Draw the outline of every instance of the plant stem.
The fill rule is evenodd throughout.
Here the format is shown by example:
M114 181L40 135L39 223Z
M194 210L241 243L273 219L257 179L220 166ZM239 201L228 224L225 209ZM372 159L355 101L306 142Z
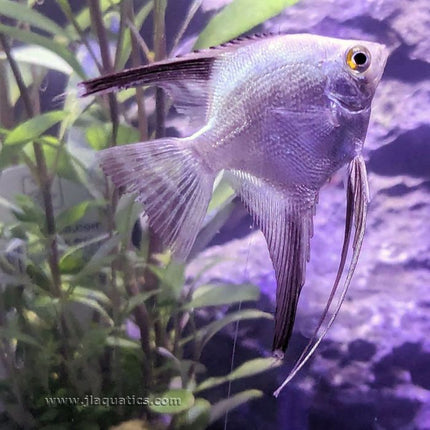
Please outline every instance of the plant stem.
M68 2L57 2L57 3L63 12L66 17L71 23L80 37L80 39L87 49L89 54L93 60L100 73L102 70L102 66L98 60L87 38L85 33L82 29L77 21L73 12Z
M165 58L166 53L165 32L165 13L167 0L154 0L154 29L153 40L154 46L155 62ZM156 138L160 138L164 136L164 125L165 113L164 96L161 89L156 89ZM149 239L148 262L151 264L159 264L157 260L154 258L155 254L160 253L163 247L160 239L150 227L149 232ZM166 340L164 334L163 328L158 318L154 324L155 337L156 339L156 346L166 347ZM152 290L157 288L158 284L158 278L148 269L144 273L146 290Z
M145 303L137 305L134 311L135 320L140 332L140 339L141 347L145 355L144 359L142 363L142 368L144 380L144 386L149 393L153 386L153 382L152 361L153 363L152 352L150 342L150 328L152 325ZM129 264L125 264L125 269L126 277L129 273L126 284L126 288L129 295L133 297L139 294L140 290L133 268Z
M99 0L88 0L88 5L92 22L94 25L95 30L98 39L102 61L103 69L103 73L108 74L113 72L113 63L112 63L106 31L104 27L101 9L100 8ZM114 94L109 94L108 96L110 113L113 130L112 132L113 138L112 146L116 146L119 121L118 104Z
M202 3L203 0L194 0L190 7L183 23L177 35L174 40L172 48L169 55L173 55L175 50L177 47L181 39L185 33L191 21L200 7Z
M7 85L7 79L0 79L0 125L5 128L9 129L13 127L14 123L13 118L13 109L10 103ZM6 64L2 61L0 61L0 76L6 76Z
M166 0L155 0L154 7L154 47L155 61L163 60L166 56L165 22L165 14L167 2ZM164 137L165 131L164 125L165 121L165 107L163 90L156 88L156 138Z
M37 171L37 177L42 194L44 204L46 224L46 229L49 242L49 264L51 272L54 289L54 293L56 297L61 297L61 276L59 268L59 259L55 220L51 191L52 181L49 175L44 154L41 145L34 141L33 146L36 161ZM0 34L0 42L7 58L16 81L29 119L34 116L34 109L28 92L23 80L20 70L11 53L9 45L3 34Z
M148 127L146 114L144 100L144 91L142 87L136 87L136 99L138 111L138 124L140 136L141 141L146 141L148 138ZM132 66L136 67L141 64L139 52L139 40L135 34L131 29L131 56ZM133 3L129 1L129 8L127 12L128 19L132 24L134 21L134 12Z

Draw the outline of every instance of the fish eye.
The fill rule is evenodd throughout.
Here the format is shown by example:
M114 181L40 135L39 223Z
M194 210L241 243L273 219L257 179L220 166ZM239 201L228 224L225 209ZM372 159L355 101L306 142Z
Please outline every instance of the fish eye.
M371 59L370 53L366 47L360 46L355 46L347 51L346 58L346 62L349 68L354 71L360 73L365 72L369 68Z

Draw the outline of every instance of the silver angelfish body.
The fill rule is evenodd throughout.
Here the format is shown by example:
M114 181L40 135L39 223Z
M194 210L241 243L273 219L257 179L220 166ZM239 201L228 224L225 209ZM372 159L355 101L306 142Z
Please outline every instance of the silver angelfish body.
M278 356L283 355L291 335L300 292L305 280L305 268L310 256L310 239L312 235L312 220L320 188L342 166L348 164L347 204L345 238L338 274L328 303L314 336L316 339L341 278L345 264L350 240L353 235L353 254L344 285L345 292L356 265L364 232L368 198L366 172L361 153L369 122L371 102L387 61L387 50L383 45L371 42L337 39L305 34L293 35L266 35L240 39L214 48L84 82L84 95L97 94L140 85L154 85L164 88L172 97L179 111L202 123L201 128L190 137L162 139L107 149L100 153L101 166L117 187L124 186L127 191L136 193L154 229L179 258L185 259L193 244L206 212L216 176L222 169L266 239L277 279L277 300L273 349ZM294 372L298 369L314 349L310 343Z

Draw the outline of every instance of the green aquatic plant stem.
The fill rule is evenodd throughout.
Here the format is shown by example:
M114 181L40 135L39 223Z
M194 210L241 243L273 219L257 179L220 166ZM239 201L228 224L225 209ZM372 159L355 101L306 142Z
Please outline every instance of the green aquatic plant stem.
M106 30L104 26L99 0L87 0L91 18L98 41L102 60L103 72L104 74L108 74L114 72L113 65L110 53ZM111 145L116 147L119 122L118 104L115 95L111 93L108 96L111 120L113 129L112 134L113 140Z
M49 243L49 263L55 296L60 298L62 296L61 289L61 275L59 267L59 257L57 240L56 235L56 230L55 217L51 192L52 180L49 174L44 154L41 145L37 142L33 142L33 148L36 161L37 173L37 177L42 194L45 213L46 227ZM7 58L21 95L26 112L29 118L34 117L34 109L29 94L25 85L18 66L11 53L8 42L3 34L0 34L0 42Z
M153 37L155 61L163 60L166 56L166 46L165 23L165 15L167 3L167 0L155 0L154 5L154 35ZM165 104L163 91L157 87L156 92L156 138L160 138L164 137L165 131L164 127L165 119Z
M13 110L10 103L9 96L9 92L7 86L7 79L0 79L0 125L7 129L12 129L14 124L13 117ZM6 76L7 71L5 62L0 61L0 76Z
M154 0L153 20L154 24L153 29L153 39L155 62L164 58L166 54L165 37L165 15L167 0ZM164 97L162 91L157 89L156 92L156 127L155 134L156 138L160 138L164 136L164 125L165 111ZM150 227L149 235L148 264L159 264L154 256L162 251L162 244L160 239L154 231ZM165 333L159 318L154 317L154 329L156 344L157 346L166 347L166 338ZM144 275L145 281L145 290L151 290L157 289L159 281L154 273L148 267L145 271ZM154 313L159 313L156 309Z
M150 341L151 331L153 327L151 319L144 303L143 303L135 307L133 312L137 326L138 326L140 335L140 342L142 350L144 353L144 358L142 361L142 372L144 380L142 386L149 393L153 386L153 374L152 367L153 361L151 345ZM130 265L126 263L124 272L126 277L126 289L129 296L134 297L138 295L141 291L140 290L138 281L136 277L134 268Z
M144 98L144 91L142 87L136 87L136 100L138 112L137 116L139 132L141 141L145 141L148 140L148 126L146 113L145 109ZM141 61L139 53L139 41L137 36L130 27L131 37L131 61L133 67L137 67L141 65ZM132 0L124 3L127 7L126 15L129 22L134 23L135 17L134 9Z
M63 12L63 13L73 26L79 36L80 40L85 46L87 49L89 54L96 65L96 66L100 73L102 70L102 66L98 60L93 49L92 48L85 33L81 27L76 19L75 15L72 10L68 1L66 0L57 0L57 3Z

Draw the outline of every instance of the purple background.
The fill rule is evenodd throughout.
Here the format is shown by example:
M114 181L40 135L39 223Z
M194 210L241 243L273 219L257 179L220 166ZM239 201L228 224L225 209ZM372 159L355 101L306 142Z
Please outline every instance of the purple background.
M430 264L430 2L426 0L363 0L354 2L343 0L304 0L262 26L263 31L304 32L347 38L359 38L385 43L391 51L384 76L374 100L371 122L365 148L372 197L365 240L357 271L339 317L309 364L276 400L270 396L303 348L322 311L337 270L344 225L345 197L342 171L321 192L315 220L315 234L311 244L311 259L299 307L294 336L286 355L285 366L248 381L233 384L233 391L256 385L268 395L231 413L228 428L264 429L430 429ZM260 308L270 312L274 311L275 280L263 237L258 231L210 249L192 263L189 272L190 277L203 264L202 259L216 255L230 256L233 260L216 266L202 281L252 281L262 289ZM270 353L273 323L260 321L240 324L239 345L235 363ZM233 331L232 327L208 347L204 358L214 375L229 371ZM249 218L242 218L242 222L226 227L223 238L242 235L249 229ZM224 428L220 420L211 429ZM216 395L225 395L226 388L222 387Z

